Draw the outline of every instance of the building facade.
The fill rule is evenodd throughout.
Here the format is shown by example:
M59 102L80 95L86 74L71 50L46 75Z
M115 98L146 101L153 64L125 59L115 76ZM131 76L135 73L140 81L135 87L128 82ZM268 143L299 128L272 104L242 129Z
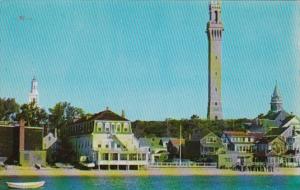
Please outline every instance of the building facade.
M222 88L221 90L222 84L222 36L224 29L221 17L221 1L214 2L212 1L209 6L209 11L210 19L207 25L207 30L206 30L208 38L208 96L208 111L207 115L208 119L212 120L216 120L223 119L222 104Z
M138 169L142 167L147 167L149 162L149 149L141 147L139 142L132 132L131 126L131 122L125 118L123 114L120 116L108 109L98 113L87 119L77 121L64 129L63 133L67 135L70 143L75 153L76 161L80 163L94 163L100 169Z
M194 130L190 140L186 142L185 147L185 153L188 158L197 161L216 161L218 153L222 148L223 150L223 146L221 138L209 130L205 128L201 129L198 129Z
M19 163L22 166L34 166L35 164L46 165L46 152L43 148L43 128L37 127L31 127L25 126L25 122L21 122L18 124L12 124L5 122L0 122L0 132L1 136L0 141L0 157L5 158L6 163L13 164Z
M255 145L256 141L263 137L263 133L246 132L240 131L224 131L221 137L225 148L225 152L219 154L218 157L218 167L223 168L233 168L238 166L241 167L247 167L252 165L254 160Z

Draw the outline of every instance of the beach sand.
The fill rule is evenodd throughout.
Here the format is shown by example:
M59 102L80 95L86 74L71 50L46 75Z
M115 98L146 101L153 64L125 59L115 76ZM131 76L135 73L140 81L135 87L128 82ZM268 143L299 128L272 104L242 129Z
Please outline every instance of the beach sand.
M213 168L150 168L142 170L131 170L127 171L113 170L89 170L69 169L45 168L40 170L30 167L16 167L18 166L5 170L4 169L0 170L0 176L62 176L91 176L89 177L96 176L128 176L232 176L249 175L258 176L265 175L263 176L272 175L284 175L288 176L293 175L300 175L300 168L279 168L272 172L244 172L229 170L224 170Z

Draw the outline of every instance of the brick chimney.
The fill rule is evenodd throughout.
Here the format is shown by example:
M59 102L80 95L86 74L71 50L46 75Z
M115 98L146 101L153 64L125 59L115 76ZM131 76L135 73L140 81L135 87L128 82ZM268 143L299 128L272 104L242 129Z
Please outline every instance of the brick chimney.
M24 151L25 147L25 120L21 118L19 122L19 151Z

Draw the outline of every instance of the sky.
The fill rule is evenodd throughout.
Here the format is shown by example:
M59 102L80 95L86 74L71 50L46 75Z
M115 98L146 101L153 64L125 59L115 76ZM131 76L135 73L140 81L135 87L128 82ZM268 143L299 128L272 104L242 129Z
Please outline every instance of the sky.
M20 103L27 103L32 77L37 77L40 105L46 109L53 107L57 102L66 101L92 114L101 111L107 107L119 114L123 108L129 120L163 120L167 118L188 118L194 114L206 119L208 99L208 41L205 31L209 16L208 9L209 1L126 1L66 0L42 1L28 0L24 1L10 0L0 0L0 98L14 98ZM284 103L285 110L300 115L300 2L294 1L222 1L222 18L224 25L222 59L222 97L224 118L252 118L269 110L271 95L277 81Z

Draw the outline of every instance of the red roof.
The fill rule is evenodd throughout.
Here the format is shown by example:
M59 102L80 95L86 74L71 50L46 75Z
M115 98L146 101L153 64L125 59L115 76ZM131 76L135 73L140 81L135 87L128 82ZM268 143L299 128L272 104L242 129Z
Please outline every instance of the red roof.
M231 136L246 137L262 138L263 137L263 133L261 132L250 132L246 131L248 132L240 131L224 131L223 133L226 135Z

